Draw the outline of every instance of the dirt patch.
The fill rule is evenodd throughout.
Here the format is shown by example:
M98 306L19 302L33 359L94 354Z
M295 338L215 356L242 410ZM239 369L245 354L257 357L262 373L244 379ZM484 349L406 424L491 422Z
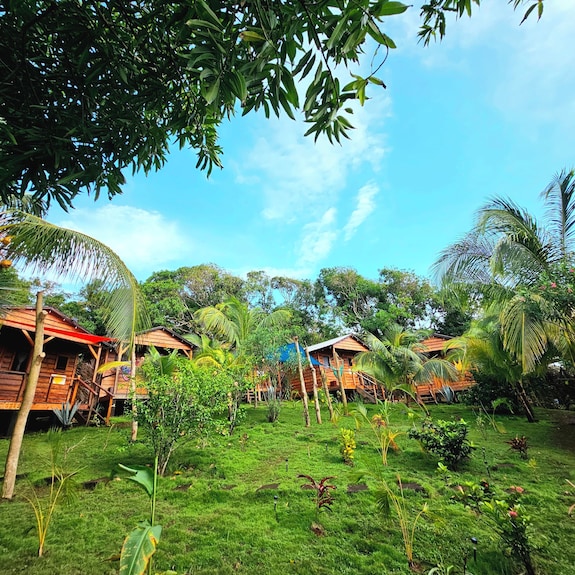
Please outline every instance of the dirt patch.
M277 490L279 486L278 482L273 484L267 484L259 487L256 491L267 490Z
M106 484L110 481L110 477L102 477L100 478L94 479L83 482L82 485L83 488L89 490L93 490L100 484Z
M426 489L421 485L416 482L404 482L406 483L401 483L402 490L403 489L412 490L412 491L420 493L426 493Z

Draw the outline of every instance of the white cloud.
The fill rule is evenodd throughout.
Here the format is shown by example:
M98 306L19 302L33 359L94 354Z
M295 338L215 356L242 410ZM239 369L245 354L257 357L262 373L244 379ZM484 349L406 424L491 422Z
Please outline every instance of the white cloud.
M336 218L337 213L336 209L332 207L327 210L318 221L308 223L303 228L298 253L297 267L311 270L316 263L324 259L328 256L337 237Z
M303 137L304 132L309 126L301 122L294 122L286 118L275 120L266 119L265 129L258 121L262 133L235 167L237 173L236 182L242 184L249 183L252 190L257 190L262 202L261 213L266 220L280 220L289 223L318 217L327 205L334 205L340 193L344 190L350 173L367 164L376 171L385 153L385 137L382 131L383 120L389 116L389 98L380 92L362 108L357 109L351 120L355 127L351 134L351 140L342 139L342 144L330 144L326 137L320 137L316 143L312 137Z
M108 204L95 208L83 208L75 210L56 223L60 226L76 230L97 239L113 249L136 275L142 272L149 273L180 259L187 253L192 253L193 247L190 241L176 224L167 220L165 216L156 211L149 211L129 206L121 206Z
M356 206L344 228L345 237L344 237L345 241L349 241L354 235L358 228L376 208L375 198L379 191L378 187L375 183L371 182L361 187L357 195L356 202Z

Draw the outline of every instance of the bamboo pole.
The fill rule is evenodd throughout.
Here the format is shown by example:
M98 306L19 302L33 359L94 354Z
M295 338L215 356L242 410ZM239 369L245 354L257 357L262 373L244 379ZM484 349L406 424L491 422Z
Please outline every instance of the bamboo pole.
M316 371L313 366L309 352L306 347L305 353L306 351L306 355L312 374L312 379L313 385L312 383L313 392L314 404L316 415L316 420L318 424L322 424L320 406L318 394L317 383Z
M298 362L298 367L300 382L300 386L302 398L304 409L304 414L305 426L308 427L311 425L309 412L307 391L305 386L305 382L304 378L299 344L298 338L296 335L293 339L295 344Z
M36 298L36 321L33 354L29 373L20 408L17 415L6 460L2 498L7 499L12 499L14 490L20 453L27 420L33 403L42 364L45 354L43 350L44 338L44 325L47 312L43 310L43 293L39 291Z

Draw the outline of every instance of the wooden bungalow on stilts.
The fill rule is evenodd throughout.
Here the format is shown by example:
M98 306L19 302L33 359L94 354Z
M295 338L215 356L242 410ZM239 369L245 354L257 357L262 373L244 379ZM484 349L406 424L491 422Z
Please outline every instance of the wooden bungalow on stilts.
M448 387L455 394L468 389L476 383L470 373L465 373L457 381L446 381L439 378L435 378L431 381L416 385L417 400L423 402L437 402L443 400L443 388ZM448 343L453 337L440 334L433 334L421 342L422 352L430 358L444 358L446 354L446 347Z
M377 399L384 399L384 388L368 374L353 369L353 361L356 355L370 349L354 334L347 334L302 349L303 376L307 393L311 393L313 389L313 375L312 366L315 370L319 388L323 386L324 381L330 393L342 394L342 388L346 395L360 395L365 402L375 403ZM295 373L290 378L290 385L294 391L299 392L301 386L299 374Z
M318 378L318 389L325 379L329 393L341 393L341 389L345 390L346 395L359 395L366 403L374 403L385 398L385 390L382 384L366 373L354 369L354 357L361 352L370 350L355 334L349 334L310 346L302 350L303 375L306 391L311 394L313 387L313 374L312 367L314 367ZM439 401L442 397L441 392L445 385L457 394L475 384L470 374L466 374L457 381L447 381L436 379L415 386L417 401ZM421 342L421 352L430 357L445 357L445 344L452 337L435 334ZM296 372L290 375L289 380L292 390L296 393L300 393L301 386L299 374ZM291 344L285 348L295 353L295 346Z
M167 354L175 350L191 360L193 355L194 345L187 340L168 328L159 326L139 333L135 337L136 351L136 365L140 364L152 345L160 354ZM98 376L99 384L102 390L101 397L102 402L110 401L106 397L111 397L115 405L112 412L120 412L123 405L130 397L130 366L109 369ZM112 342L103 346L101 365L121 360L129 361L129 344ZM136 387L136 397L146 397L146 389L142 387Z
M130 370L121 368L111 369L102 374L97 372L100 365L124 358L129 351L129 346L106 337L91 334L72 319L53 308L47 307L44 331L44 357L32 408L35 413L51 413L53 409L61 409L63 404L80 404L76 416L77 421L89 423L96 419L107 424L116 407L116 402L123 404L129 397ZM0 423L3 430L8 430L12 418L20 407L24 389L30 368L35 332L35 307L10 309L0 321ZM192 358L193 345L166 327L156 327L136 335L136 362L140 363L151 345L161 353L168 353L176 348L187 357ZM146 396L146 390L142 388L136 390L139 396Z
M44 357L32 408L33 412L47 412L61 408L63 403L81 402L77 417L89 421L94 415L107 422L110 413L99 413L95 409L102 391L96 382L95 371L99 361L102 343L110 338L93 335L79 325L72 319L53 308L45 308L46 314L44 333ZM10 419L20 407L27 377L29 372L34 341L35 325L35 307L10 309L0 321L0 415L6 428Z

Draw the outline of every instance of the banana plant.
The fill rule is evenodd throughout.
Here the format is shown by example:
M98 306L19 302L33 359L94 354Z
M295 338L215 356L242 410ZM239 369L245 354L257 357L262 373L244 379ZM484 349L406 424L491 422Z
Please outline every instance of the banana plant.
M143 487L150 499L150 520L142 522L126 536L122 549L120 559L120 575L143 575L147 571L151 575L152 571L152 557L155 552L160 539L162 529L162 525L154 525L158 475L157 472L158 460L156 456L153 469L143 466L128 467L120 464L120 468L132 474L128 479Z

